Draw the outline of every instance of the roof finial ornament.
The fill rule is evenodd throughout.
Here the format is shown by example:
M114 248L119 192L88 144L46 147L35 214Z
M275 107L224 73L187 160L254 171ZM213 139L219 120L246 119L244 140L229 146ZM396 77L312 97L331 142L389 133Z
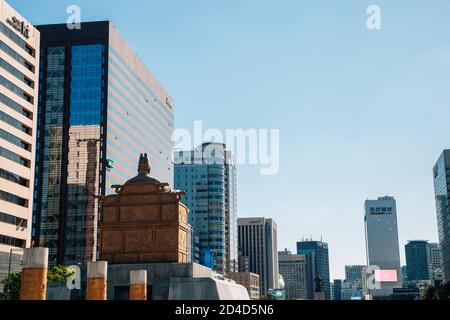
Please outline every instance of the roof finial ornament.
M149 174L151 169L148 158L147 153L140 155L138 167L138 173L139 175L143 175L145 176Z

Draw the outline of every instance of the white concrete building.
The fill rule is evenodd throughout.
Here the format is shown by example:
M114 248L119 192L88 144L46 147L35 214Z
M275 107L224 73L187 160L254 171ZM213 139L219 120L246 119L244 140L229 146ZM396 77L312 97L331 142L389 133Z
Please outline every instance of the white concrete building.
M373 277L368 276L368 287L369 293L375 299L389 297L393 292L393 288L401 288L402 284L399 245L397 220L396 203L394 197L381 197L376 200L365 200L365 216L364 220L365 224L366 248L368 271Z
M0 0L0 282L7 273L10 265L13 272L20 267L22 248L30 246L32 219L35 151L38 84L39 54L40 33L18 13L3 0Z

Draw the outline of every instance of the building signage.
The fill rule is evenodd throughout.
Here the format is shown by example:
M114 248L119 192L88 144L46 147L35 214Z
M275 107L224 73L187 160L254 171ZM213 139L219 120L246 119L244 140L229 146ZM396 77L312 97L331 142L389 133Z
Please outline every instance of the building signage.
M18 18L14 17L13 16L10 20L9 18L6 20L9 25L24 36L27 40L29 37L29 28L24 21L20 21Z
M388 214L388 215L392 214L392 207L370 207L370 214L373 215L384 215Z

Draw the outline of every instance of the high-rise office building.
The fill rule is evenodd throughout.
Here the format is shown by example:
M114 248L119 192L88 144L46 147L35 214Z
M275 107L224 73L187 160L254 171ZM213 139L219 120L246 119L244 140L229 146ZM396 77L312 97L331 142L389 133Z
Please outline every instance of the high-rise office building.
M141 60L129 47L109 21L82 23L80 29L69 30L66 24L37 26L41 36L40 84L38 110L39 114L37 140L35 202L33 228L34 245L49 247L49 264L76 264L96 259L98 248L98 230L99 196L114 193L113 185L117 185L135 175L135 159L141 153L147 153L152 162L152 173L158 180L173 183L173 167L171 156L173 147L171 139L174 120L174 107L170 96L145 66Z
M285 286L285 295L286 299L290 300L307 299L307 291L306 270L307 264L305 255L293 254L286 249L285 251L280 251L278 254L279 268L279 272L282 276L284 280Z
M450 282L450 150L444 150L440 156L433 169L435 196L435 200L437 216L439 239L439 244L441 256L441 268L444 273L446 281Z
M365 215L364 220L365 224L366 252L368 268L375 268L374 273L376 282L374 286L368 287L369 293L374 299L381 299L388 298L393 292L393 288L402 288L400 258L397 219L396 202L393 197L380 197L376 200L365 200Z
M441 264L441 257L439 245L438 243L431 243L429 244L430 248L430 257L431 269L433 273L434 273L435 270L442 269Z
M11 271L19 271L22 252L22 248L30 246L33 197L34 165L37 115L38 77L38 70L40 35L38 31L17 12L4 1L0 0L0 282L6 276L11 264Z
M236 169L232 153L227 150L225 145L220 143L205 143L195 149L186 151L176 151L174 155L175 168L174 183L176 189L183 190L186 194L182 200L189 208L189 221L198 236L200 263L212 268L220 273L236 272L238 268L237 233L237 192Z
M342 286L342 280L338 279L335 279L333 283L333 289L332 287L333 292L332 296L333 300L339 301L342 300L341 294Z
M405 245L405 250L407 269L407 276L408 282L414 282L432 280L433 276L432 269L430 247L428 241L420 240L416 240L410 241Z
M238 235L239 253L244 259L248 259L249 271L260 275L260 284L261 296L266 296L270 289L279 289L279 268L277 246L277 226L274 220L263 218L238 218Z
M363 277L363 273L366 267L367 266L359 265L349 265L345 266L345 273L346 279L344 279L348 282L352 282L361 281L362 283Z
M323 291L325 300L330 300L331 296L329 268L329 259L328 244L321 241L317 241L309 240L307 241L303 241L297 242L297 253L300 254L310 255L313 260L313 272L309 273L311 274L313 283L316 277L320 277L323 282Z

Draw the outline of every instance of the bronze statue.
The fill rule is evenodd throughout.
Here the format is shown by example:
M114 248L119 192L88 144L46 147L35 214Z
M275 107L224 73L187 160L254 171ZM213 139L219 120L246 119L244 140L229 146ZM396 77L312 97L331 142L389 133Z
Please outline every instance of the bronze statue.
M147 175L149 174L151 169L148 158L147 153L140 155L138 167L138 174L141 175Z
M318 293L323 292L323 280L320 276L316 276L315 280L314 278L315 286L315 292Z

